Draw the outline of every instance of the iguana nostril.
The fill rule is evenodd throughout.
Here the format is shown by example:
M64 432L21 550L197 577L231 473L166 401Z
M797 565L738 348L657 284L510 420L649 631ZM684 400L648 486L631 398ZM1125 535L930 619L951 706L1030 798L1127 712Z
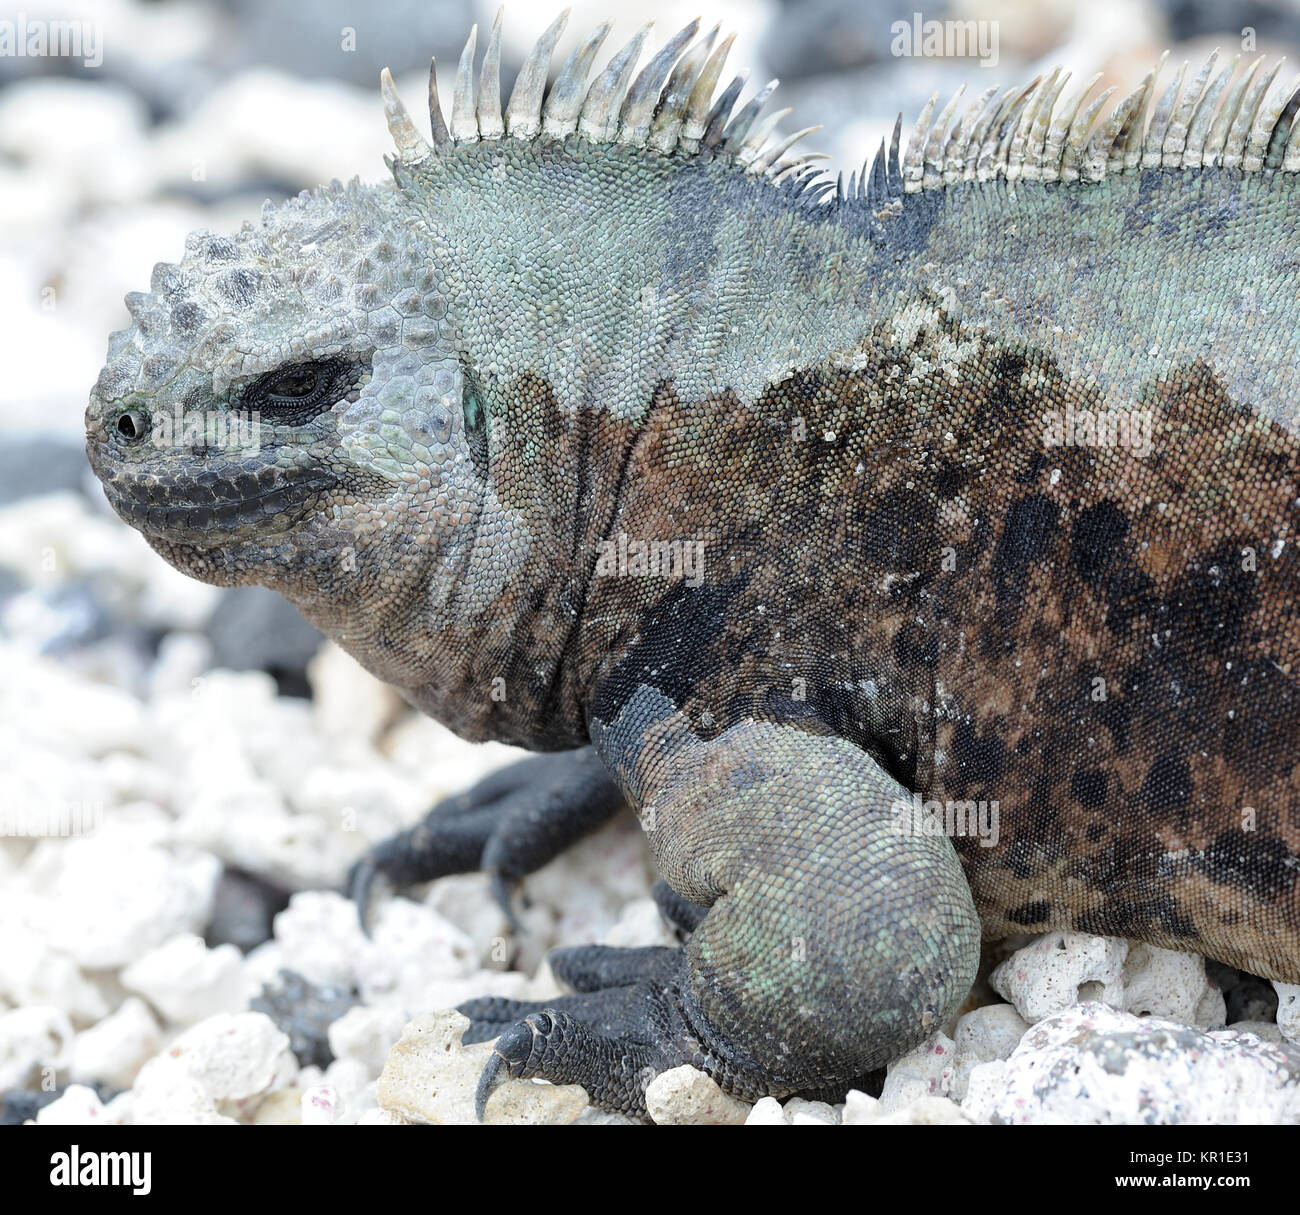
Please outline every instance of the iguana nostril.
M130 410L119 416L117 423L117 430L119 435L128 440L134 442L144 437L147 431L147 418L140 410Z

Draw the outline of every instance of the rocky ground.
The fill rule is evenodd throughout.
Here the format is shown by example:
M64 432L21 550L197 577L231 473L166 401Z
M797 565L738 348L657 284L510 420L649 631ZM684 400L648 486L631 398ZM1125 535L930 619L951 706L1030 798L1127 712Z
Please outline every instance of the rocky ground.
M230 229L262 203L336 176L377 177L388 141L371 78L389 60L418 97L417 62L432 48L445 63L480 7L464 2L377 5L350 58L320 32L348 24L322 15L305 31L292 4L104 2L105 62L98 70L0 59L0 291L9 359L0 382L0 1004L0 1120L51 1123L381 1123L466 1121L486 1046L461 1047L456 1002L478 994L544 998L558 991L542 957L555 944L671 942L647 894L654 875L638 828L625 817L528 880L522 934L512 935L480 876L453 877L380 903L370 939L337 889L348 866L369 844L415 821L433 802L516 756L508 747L471 747L411 713L269 592L219 592L175 574L107 511L80 453L80 417L110 330L126 322L120 296L147 283L153 261L177 256L190 228ZM805 1101L738 1103L686 1068L658 1078L649 1095L656 1122L1300 1122L1300 994L1188 956L1101 938L1056 933L998 944L963 1015L841 1107ZM913 115L930 92L980 72L969 65L887 57L887 5L724 4L715 13L741 32L735 60L780 72L797 118L829 124L821 144L846 168L870 151L900 108ZM1000 83L1029 77L1046 56L1134 81L1165 44L1192 54L1223 39L1198 5L1121 5L991 6L1003 26ZM515 1081L492 1098L489 1121L607 1122L578 1089ZM1287 6L1258 3L1261 50L1299 43ZM514 56L550 16L515 4ZM683 24L695 11L657 3L660 31ZM574 30L593 26L607 7L588 3L574 14ZM54 15L52 3L28 2L28 16Z

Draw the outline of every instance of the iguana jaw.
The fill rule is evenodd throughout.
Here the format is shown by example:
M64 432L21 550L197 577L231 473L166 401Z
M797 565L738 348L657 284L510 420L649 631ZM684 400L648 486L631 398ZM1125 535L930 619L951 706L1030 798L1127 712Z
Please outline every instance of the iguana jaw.
M153 541L160 540L204 550L289 532L306 516L319 509L323 498L340 487L343 478L328 468L284 468L264 459L252 458L225 463L190 476L177 476L169 470L154 472L120 464L113 470L102 447L92 442L87 446L91 462L110 504L123 520Z

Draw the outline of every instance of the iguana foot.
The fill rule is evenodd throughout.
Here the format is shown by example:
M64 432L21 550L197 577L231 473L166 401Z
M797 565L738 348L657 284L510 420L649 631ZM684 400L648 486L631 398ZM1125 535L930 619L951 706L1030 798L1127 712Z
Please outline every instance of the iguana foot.
M466 791L439 802L418 825L382 841L354 864L347 878L346 893L356 902L363 929L368 930L368 913L377 879L382 878L398 889L455 873L482 871L490 874L493 892L514 930L519 927L510 896L523 877L539 869L581 837L605 822L622 806L624 800L590 747L575 751L530 757L489 775Z
M460 1011L496 1017L512 1016L509 1024L480 1020L474 1024L481 1036L499 1035L478 1083L475 1108L481 1121L490 1093L508 1078L542 1078L557 1083L580 1083L596 1106L642 1116L646 1114L645 1089L658 1073L686 1063L707 1071L732 1090L760 1092L765 1081L763 1070L736 1052L699 1017L683 987L687 970L682 950L613 950L641 957L637 960L660 975L628 984L532 1004L514 1001L472 1001Z
M910 794L871 757L842 739L766 722L742 722L708 740L697 737L670 709L657 718L645 711L655 702L594 730L602 756L629 789L668 887L656 887L656 901L689 935L683 949L566 949L553 956L554 972L580 991L545 1002L473 1001L460 1009L473 1021L467 1042L499 1034L477 1090L478 1108L507 1076L582 1084L595 1105L644 1114L646 1088L657 1073L687 1063L705 1072L735 1097L840 1095L936 1031L968 991L978 963L979 920L951 841L909 829Z
M539 1001L516 1000L498 997L479 997L461 1004L458 1010L472 1022L463 1039L467 1044L492 1039L516 1022L541 1011L566 1010L601 1021L622 1021L630 998L629 990L640 983L667 983L679 973L682 962L682 949L666 947L623 948L606 946L581 946L556 949L547 956L555 977L573 989L573 993Z

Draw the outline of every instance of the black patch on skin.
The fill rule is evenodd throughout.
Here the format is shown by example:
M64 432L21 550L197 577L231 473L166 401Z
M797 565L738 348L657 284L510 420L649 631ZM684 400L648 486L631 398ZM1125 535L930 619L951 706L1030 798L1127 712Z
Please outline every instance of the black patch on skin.
M1104 805L1108 789L1109 777L1105 771L1081 769L1074 773L1071 782L1071 794L1075 801L1087 808L1096 808Z
M1016 923L1026 925L1038 923L1046 919L1051 912L1051 903L1045 900L1036 900L1021 905L1008 911L1007 918Z
M1017 480L1019 484L1032 485L1037 484L1043 474L1049 467L1050 461L1045 453L1040 452L1034 454L1030 459L1023 472L1017 475Z
M1125 559L1111 575L1104 588L1103 592L1107 605L1106 625L1113 634L1122 635L1130 631L1137 619L1150 616L1155 609L1157 603L1151 593L1152 583L1148 576Z
M1188 765L1179 755L1162 754L1154 760L1143 782L1140 793L1141 802L1146 812L1158 819L1165 820L1185 810L1194 792L1194 784Z
M930 539L933 511L923 495L917 491L899 487L887 491L873 505L865 517L861 558L864 563L903 573L911 573L923 569L935 549Z
M1074 562L1080 573L1090 584L1098 585L1115 565L1121 554L1121 547L1130 524L1123 512L1110 501L1104 501L1081 512L1073 525L1071 551Z
M674 582L651 608L637 635L647 639L634 641L602 684L591 715L605 722L614 721L623 707L642 685L658 689L677 709L691 709L702 679L716 677L726 655L720 647L708 643L724 633L730 603L740 594L749 578L741 573L727 585L690 587L683 582Z
M1255 784L1265 785L1277 775L1275 757L1284 752L1295 721L1300 719L1300 691L1295 680L1281 671L1275 663L1266 659L1236 659L1233 668L1233 679L1225 697L1232 714L1223 724L1223 754L1229 766ZM1292 757L1300 763L1300 753Z
M1116 753L1120 755L1126 754L1131 744L1131 710L1123 701L1112 699L1096 702L1095 713L1097 721L1110 732Z
M951 498L958 494L969 479L970 471L967 467L954 463L948 463L941 468L935 477L934 486L936 496L940 498Z
M1194 862L1195 866L1217 883L1237 887L1267 900L1275 899L1293 891L1300 868L1300 859L1293 855L1282 840L1275 835L1230 828L1220 833Z
M1208 647L1212 650L1236 645L1242 640L1244 620L1258 607L1258 574L1242 568L1242 550L1250 541L1230 541L1202 555L1177 582L1163 607L1163 612L1175 646L1182 648Z
M1149 935L1152 927L1173 937L1188 938L1197 936L1195 927L1179 910L1172 896L1165 894L1149 900L1128 900L1117 898L1108 902L1105 907L1088 910L1075 918L1074 926L1078 931L1105 936L1118 936L1140 939Z
M955 776L959 778L964 788L979 787L988 787L1002 774L1007 758L1007 750L1003 740L995 736L981 736L976 733L973 723L961 720L955 727L952 748L952 757L957 766Z
M1062 843L1047 836L1032 839L1024 836L1017 836L1010 841L1003 850L1000 858L1003 865L1017 878L1026 879L1035 877L1060 858L1062 851Z
M1089 885L1110 899L1120 895L1132 885L1134 878L1134 858L1124 838L1119 835L1104 847L1078 858L1077 865L1080 877Z
M1050 549L1058 529L1059 507L1039 494L1011 503L1007 511L1003 530L993 555L992 571L999 600L1018 595L1023 587L1026 572L1032 564L1042 559Z
M900 664L906 668L923 667L931 671L937 667L939 655L939 638L934 631L915 621L910 621L900 628L894 639L894 652Z

